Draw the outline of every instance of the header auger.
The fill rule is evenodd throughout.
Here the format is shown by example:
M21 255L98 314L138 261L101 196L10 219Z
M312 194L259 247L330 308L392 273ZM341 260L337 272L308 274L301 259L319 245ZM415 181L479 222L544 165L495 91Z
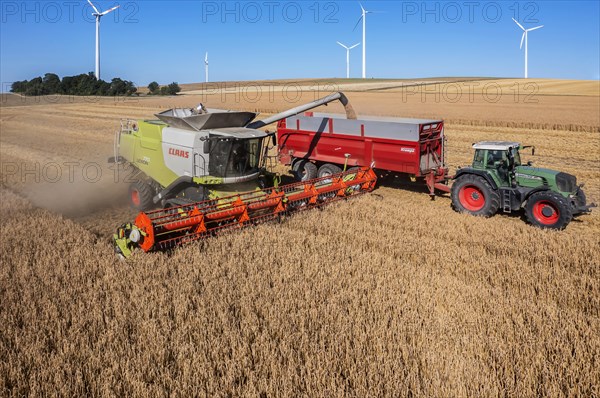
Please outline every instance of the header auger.
M128 258L136 247L146 252L157 250L166 250L176 246L214 236L226 230L237 229L278 219L282 216L307 209L316 208L340 200L356 196L374 189L377 177L370 167L352 169L338 174L266 189L251 191L217 199L203 201L180 206L140 213L133 223L123 224L114 236L115 250L119 256Z

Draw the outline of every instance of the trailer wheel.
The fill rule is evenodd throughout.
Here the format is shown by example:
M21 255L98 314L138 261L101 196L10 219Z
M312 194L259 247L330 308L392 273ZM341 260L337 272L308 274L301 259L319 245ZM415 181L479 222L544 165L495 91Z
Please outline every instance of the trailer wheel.
M477 216L489 217L495 214L499 208L500 198L498 191L492 188L490 184L483 178L479 176L471 174L467 174L459 177L453 184L451 190L452 205L456 211L463 213L468 213Z
M525 212L527 219L532 225L543 228L554 229L563 229L568 225L572 218L572 213L568 202L563 196L555 192L549 191L542 191L534 194L529 198L525 207Z
M154 207L153 196L153 190L149 184L143 181L138 180L131 184L129 188L129 195L131 204L135 209L139 211L143 211L148 210Z
M342 169L339 167L333 164L325 164L318 168L317 177L321 178L322 177L326 177L335 174L341 173Z
M292 170L294 175L298 181L305 181L310 180L316 178L317 174L317 166L308 160L304 159L300 159L293 163Z

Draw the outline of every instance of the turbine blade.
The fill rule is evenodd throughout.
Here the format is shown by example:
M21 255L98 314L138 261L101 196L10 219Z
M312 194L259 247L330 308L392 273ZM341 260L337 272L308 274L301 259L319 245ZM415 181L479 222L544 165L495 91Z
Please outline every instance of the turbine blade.
M540 26L528 29L527 30L527 31L531 31L542 28L544 25L542 25Z
M520 45L520 49L522 48L523 42L525 38L526 32L527 31L525 31L522 36L521 42Z
M338 40L337 43L338 44L344 48L347 49L349 48L340 42Z
M358 46L359 45L361 44L359 43L358 43L354 45L348 48L348 49L352 49Z
M356 29L363 18L362 14L361 16L358 20L356 24L353 29L353 31L356 30Z
M116 6L108 10L101 13L100 15L102 16L107 14L115 10L121 6L119 5Z
M512 19L521 29L525 31L525 28L517 21L513 18Z
M360 2L359 1L359 5L363 13L366 11Z
M88 2L95 11L96 13L100 14L100 12L98 10L90 0L87 0Z

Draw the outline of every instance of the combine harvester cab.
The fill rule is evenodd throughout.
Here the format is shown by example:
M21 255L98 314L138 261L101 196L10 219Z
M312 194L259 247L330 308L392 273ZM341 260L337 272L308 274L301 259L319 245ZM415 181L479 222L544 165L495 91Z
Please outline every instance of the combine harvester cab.
M362 117L357 120L344 118L340 115L307 112L303 115L295 115L279 121L277 131L280 162L290 166L301 180L325 176L339 172L345 167L355 167L372 165L380 175L392 174L409 176L413 181L420 179L426 184L432 197L436 189L446 192L450 191L448 185L448 169L445 164L444 135L444 122L440 120L410 119L386 117Z

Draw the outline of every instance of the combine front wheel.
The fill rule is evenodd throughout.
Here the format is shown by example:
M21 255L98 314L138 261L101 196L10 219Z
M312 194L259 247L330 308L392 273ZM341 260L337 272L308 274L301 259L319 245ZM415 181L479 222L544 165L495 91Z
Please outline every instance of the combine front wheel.
M478 216L490 217L496 213L499 207L500 199L499 193L491 187L489 183L483 178L476 175L469 174L458 177L453 184L451 191L452 205L456 211L467 213Z
M145 211L150 209L154 207L153 198L153 191L149 184L143 181L138 180L131 184L129 188L129 195L131 204L136 210L141 211Z
M572 218L572 213L568 202L563 196L555 192L548 191L544 191L533 194L528 200L525 209L527 219L531 224L542 228L557 229L563 229L568 225Z

